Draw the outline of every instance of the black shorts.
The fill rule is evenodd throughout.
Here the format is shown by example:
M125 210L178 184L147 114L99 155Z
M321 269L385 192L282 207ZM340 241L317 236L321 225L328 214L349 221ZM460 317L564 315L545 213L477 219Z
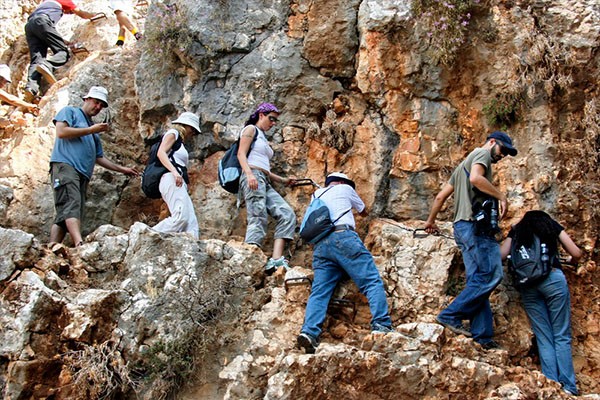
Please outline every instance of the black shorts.
M86 197L86 193L89 180L82 174L77 171L69 164L52 162L51 165L51 183L53 190L56 216L53 222L66 230L65 220L69 218L75 218L81 221L83 216Z

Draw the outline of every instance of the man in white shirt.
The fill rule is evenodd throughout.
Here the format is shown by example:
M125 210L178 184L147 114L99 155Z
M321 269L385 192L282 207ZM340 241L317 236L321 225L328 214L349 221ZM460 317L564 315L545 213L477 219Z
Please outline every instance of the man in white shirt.
M355 230L355 221L351 210L355 208L362 216L367 214L364 203L355 191L355 183L342 173L337 172L328 175L324 188L317 190L314 197L319 197L329 208L332 222L339 218L335 223L336 228L333 232L315 244L313 255L314 278L306 309L304 323L297 340L299 347L304 348L307 353L315 353L330 299L339 281L346 274L354 281L361 293L367 297L372 316L371 325L372 332L387 333L393 331L391 319L389 315L387 301L383 283L371 254L366 248Z

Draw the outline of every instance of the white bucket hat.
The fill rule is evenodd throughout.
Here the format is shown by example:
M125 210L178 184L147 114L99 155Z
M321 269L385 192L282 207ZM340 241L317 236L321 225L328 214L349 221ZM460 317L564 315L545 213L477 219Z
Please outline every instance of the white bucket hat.
M199 134L201 131L199 125L199 117L195 114L191 112L184 112L175 120L171 122L174 123L182 124L190 126L196 130Z
M11 75L9 66L5 64L1 64L3 65L0 65L0 76L5 79L8 83L11 83Z
M355 184L346 174L339 172L335 172L333 173L332 173L327 176L325 186L327 186L332 182L340 181L349 185L354 189L355 189Z
M92 86L89 90L88 94L82 97L84 100L88 98L93 98L101 101L104 103L105 107L108 107L108 93L107 89L101 86Z

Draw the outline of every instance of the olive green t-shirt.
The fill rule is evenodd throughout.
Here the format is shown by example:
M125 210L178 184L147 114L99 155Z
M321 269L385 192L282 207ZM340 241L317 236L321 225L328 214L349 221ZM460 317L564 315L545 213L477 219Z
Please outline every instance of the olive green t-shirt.
M462 220L468 221L472 220L472 203L474 196L473 187L469 180L469 175L474 164L481 164L485 169L485 178L491 182L492 178L492 173L491 162L492 160L490 151L482 148L476 148L463 160L453 172L448 183L454 188L455 203L454 212L454 222Z

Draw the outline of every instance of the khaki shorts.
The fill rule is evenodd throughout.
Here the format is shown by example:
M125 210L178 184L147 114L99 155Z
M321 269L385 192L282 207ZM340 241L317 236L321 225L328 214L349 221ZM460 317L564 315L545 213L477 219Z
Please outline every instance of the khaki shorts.
M53 222L66 230L65 220L69 218L75 218L81 221L83 216L86 197L86 193L89 180L85 176L74 169L71 165L64 163L51 163L51 183L54 194L54 200L56 216Z

